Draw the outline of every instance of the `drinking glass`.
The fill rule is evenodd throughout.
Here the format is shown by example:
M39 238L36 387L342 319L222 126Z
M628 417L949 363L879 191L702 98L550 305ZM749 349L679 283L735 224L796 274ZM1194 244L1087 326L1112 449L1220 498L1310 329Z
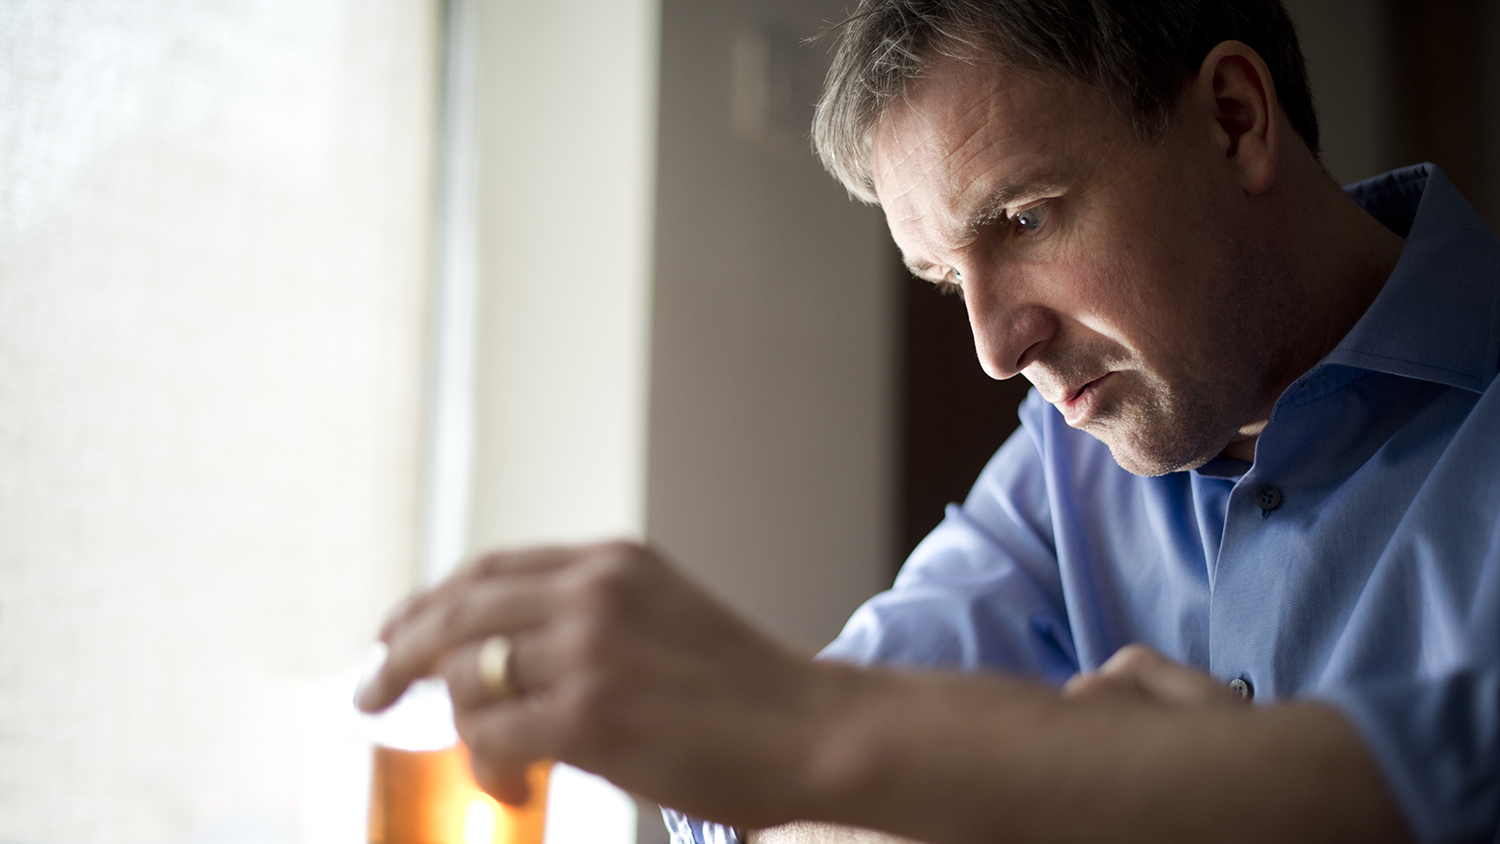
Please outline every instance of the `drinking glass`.
M469 754L453 728L451 701L442 680L415 683L401 699L386 711L368 719L374 750L369 825L369 844L543 844L550 761L534 763L526 772L530 792L526 803L516 806L499 803L481 790L472 774Z

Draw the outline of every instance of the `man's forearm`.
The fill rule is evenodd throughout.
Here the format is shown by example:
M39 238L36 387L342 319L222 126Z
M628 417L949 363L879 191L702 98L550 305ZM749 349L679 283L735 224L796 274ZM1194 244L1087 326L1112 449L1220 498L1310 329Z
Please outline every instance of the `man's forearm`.
M793 811L800 817L885 830L934 844L1001 840L1407 841L1404 823L1359 737L1336 710L1315 703L1246 708L1168 706L1125 698L1068 699L1031 684L1000 679L872 672L827 665L820 672L839 714L809 756L804 804Z
M745 835L746 844L921 844L911 840L876 830L810 821L796 821L776 827L747 831Z
M754 828L802 819L878 829L932 844L1018 840L1397 841L1404 833L1392 801L1359 738L1336 710L1313 704L1255 707L1242 704L1213 679L1139 647L1127 647L1061 694L1028 682L970 675L899 673L815 662L768 639L697 590L649 549L628 543L526 550L488 556L396 611L382 630L389 657L359 692L366 711L388 706L418 676L442 675L454 700L456 725L488 787L506 796L535 758L558 758L607 776L628 789L694 814ZM481 643L498 634L512 643L508 674L521 693L495 694L478 675Z

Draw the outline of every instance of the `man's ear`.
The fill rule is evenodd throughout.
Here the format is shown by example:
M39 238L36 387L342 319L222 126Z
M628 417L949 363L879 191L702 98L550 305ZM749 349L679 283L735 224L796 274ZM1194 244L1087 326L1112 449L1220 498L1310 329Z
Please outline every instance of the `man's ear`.
M1268 67L1252 48L1240 41L1226 41L1217 45L1205 58L1196 77L1190 83L1188 93L1203 114L1211 118L1210 133L1247 194L1260 194L1275 182L1278 163L1279 125L1279 101Z

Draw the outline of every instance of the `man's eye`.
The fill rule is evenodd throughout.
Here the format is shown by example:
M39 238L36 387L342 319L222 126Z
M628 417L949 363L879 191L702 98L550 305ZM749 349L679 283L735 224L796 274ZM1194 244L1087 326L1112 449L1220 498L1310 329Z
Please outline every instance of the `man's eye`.
M1046 214L1046 205L1036 205L1016 213L1013 218L1016 228L1023 232L1030 232L1036 230L1044 222Z

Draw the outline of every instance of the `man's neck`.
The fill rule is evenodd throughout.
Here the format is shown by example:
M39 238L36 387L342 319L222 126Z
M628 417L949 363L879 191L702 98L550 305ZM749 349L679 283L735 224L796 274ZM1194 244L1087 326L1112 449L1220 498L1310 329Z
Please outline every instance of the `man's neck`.
M1294 322L1290 340L1268 375L1268 400L1222 451L1222 456L1253 462L1256 440L1268 421L1276 401L1294 381L1318 363L1338 345L1374 302L1400 257L1405 242L1359 206L1326 173L1304 174L1315 186L1294 203L1285 194L1282 198L1288 207L1277 229L1288 249L1289 282L1298 288L1301 307L1285 316Z

